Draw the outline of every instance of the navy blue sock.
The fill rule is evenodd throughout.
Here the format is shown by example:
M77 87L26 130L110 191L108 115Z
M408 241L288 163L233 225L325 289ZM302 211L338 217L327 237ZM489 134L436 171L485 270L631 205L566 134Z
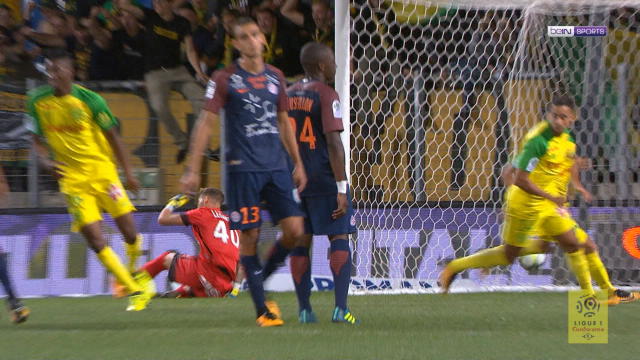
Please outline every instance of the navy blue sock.
M7 260L6 262L7 254L5 253L0 253L0 281L2 284L8 297L8 301L10 302L16 299L11 282L9 278L7 267Z
M264 280L268 279L277 269L283 265L286 258L291 250L286 248L282 245L280 240L278 240L271 250L270 255L264 267L264 274L263 276Z
M347 309L347 298L351 277L351 253L348 240L344 239L337 239L330 242L330 265L334 280L335 301L335 305L343 309Z
M265 297L263 283L263 270L258 259L257 255L245 256L247 255L240 255L240 260L245 270L247 283L250 291L251 296L255 306L257 317L259 317L267 311L265 304Z
M310 302L311 288L311 267L309 255L309 248L305 247L297 247L292 250L290 263L291 269L291 273L293 278L300 311L305 310L312 311Z

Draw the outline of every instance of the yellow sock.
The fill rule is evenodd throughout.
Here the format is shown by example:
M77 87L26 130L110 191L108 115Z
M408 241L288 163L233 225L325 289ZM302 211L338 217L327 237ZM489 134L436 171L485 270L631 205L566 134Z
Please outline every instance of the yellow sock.
M488 268L501 265L508 265L509 263L506 257L505 252L504 245L482 250L472 255L451 261L446 267L456 273L471 268Z
M567 253L567 259L570 267L577 279L581 288L582 289L587 291L591 294L594 294L594 292L591 281L591 277L589 271L589 266L583 250L581 249L571 253Z
M142 291L142 289L133 278L130 273L124 266L117 255L109 246L105 246L101 251L97 253L97 257L107 269L109 271L115 276L117 280L127 288L130 293L138 291Z
M585 255L587 260L591 277L596 281L601 290L607 290L610 295L615 289L615 288L611 283L606 269L599 256L598 252L593 252Z
M141 234L137 234L135 242L132 244L125 243L125 250L128 257L128 262L127 266L128 270L132 273L138 269L136 265L138 257L141 255L141 251L143 238Z

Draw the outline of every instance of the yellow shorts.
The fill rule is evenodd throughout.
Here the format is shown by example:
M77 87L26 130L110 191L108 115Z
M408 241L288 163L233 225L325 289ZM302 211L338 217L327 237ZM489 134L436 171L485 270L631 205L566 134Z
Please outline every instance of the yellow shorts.
M121 181L117 178L109 179L92 181L89 185L79 186L67 187L65 193L68 206L68 211L71 215L73 219L71 229L73 232L77 232L84 226L102 220L101 212L106 210L114 219L136 210L123 187Z
M505 214L503 223L502 224L501 235L504 243L510 245L518 247L526 247L529 241L531 232L537 220L536 218L519 218L509 214Z
M586 242L588 235L574 220L566 209L556 208L549 208L544 211L538 219L531 232L532 237L551 242L556 241L554 237L565 233L574 229L578 242L582 243Z

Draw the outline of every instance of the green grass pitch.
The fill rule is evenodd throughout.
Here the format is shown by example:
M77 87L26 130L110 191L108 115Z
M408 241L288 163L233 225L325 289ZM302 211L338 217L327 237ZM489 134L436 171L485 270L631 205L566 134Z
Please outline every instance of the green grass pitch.
M6 315L0 317L0 360L139 359L159 360L170 359L192 360L207 359L377 359L587 359L626 360L640 357L640 302L609 308L609 344L569 345L567 341L567 293L491 293L440 295L386 295L354 296L350 298L350 308L363 322L355 327L329 322L334 299L331 292L313 293L312 301L319 319L319 324L298 325L296 299L294 293L277 293L272 296L280 304L286 324L282 327L261 329L255 325L253 309L248 294L244 292L238 299L156 299L145 312L125 313L126 301L107 297L27 299L25 303L33 309L29 321L18 326L8 323Z

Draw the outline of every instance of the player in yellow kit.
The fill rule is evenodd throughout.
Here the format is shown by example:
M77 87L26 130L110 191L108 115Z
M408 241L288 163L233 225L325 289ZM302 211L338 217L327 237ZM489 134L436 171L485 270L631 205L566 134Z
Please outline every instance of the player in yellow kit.
M114 157L118 159L125 173L127 188L135 191L140 185L133 175L128 159L116 129L117 123L103 98L94 92L73 83L74 65L70 56L65 51L52 51L46 62L49 84L29 91L26 109L33 119L34 143L41 167L53 175L59 182L60 190L66 197L69 212L73 217L72 230L81 232L102 263L128 291L130 304L127 310L143 310L154 295L150 279L132 277L131 271L139 254L142 238L137 232L132 213L135 209L128 197L119 179ZM118 257L107 244L100 227L102 210L110 212L127 243L126 248L129 258L129 270L123 265Z
M606 269L599 255L598 247L593 240L578 224L574 222L574 226L577 238L585 247L585 255L588 263L590 275L600 288L608 292L608 305L615 305L623 303L629 303L640 299L640 293L636 292L631 292L616 288L611 282ZM579 175L579 170L588 166L584 164L586 159L582 158L577 158L571 170L571 178L562 183L557 183L559 194L566 196L570 182L576 191L580 193L585 201L589 204L592 200L592 194L582 185ZM539 243L534 247L538 247L544 252L550 252L551 244L554 240L552 236L548 236L543 230L535 227L530 232L530 240ZM504 185L508 187L513 184L515 175L515 168L510 165L506 165L502 175Z
M440 285L446 294L452 282L458 272L471 268L486 268L511 264L518 256L544 252L544 242L530 240L534 228L543 239L557 241L566 254L569 265L583 290L593 293L589 264L585 252L587 236L583 231L577 231L577 225L565 207L567 186L572 174L576 152L576 143L568 130L576 120L577 116L573 99L567 96L557 96L553 98L545 120L532 128L525 137L522 148L512 165L515 169L514 182L507 192L502 230L503 245L481 251L473 255L454 260L447 265L440 276Z

